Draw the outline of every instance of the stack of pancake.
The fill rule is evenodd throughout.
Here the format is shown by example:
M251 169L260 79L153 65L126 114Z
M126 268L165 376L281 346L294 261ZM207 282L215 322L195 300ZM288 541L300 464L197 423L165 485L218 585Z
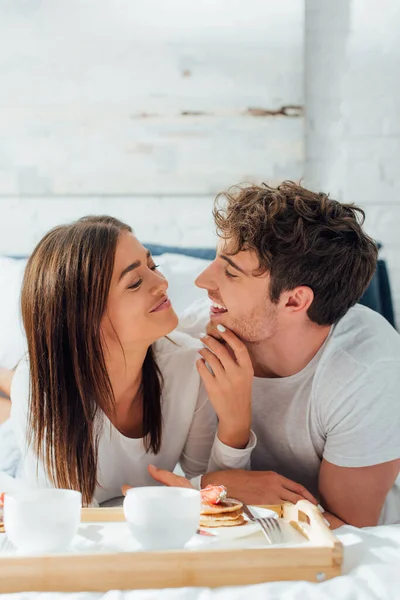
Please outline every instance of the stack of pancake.
M200 526L209 528L241 526L247 523L242 512L242 503L236 499L226 498L217 504L213 504L202 500L200 516Z

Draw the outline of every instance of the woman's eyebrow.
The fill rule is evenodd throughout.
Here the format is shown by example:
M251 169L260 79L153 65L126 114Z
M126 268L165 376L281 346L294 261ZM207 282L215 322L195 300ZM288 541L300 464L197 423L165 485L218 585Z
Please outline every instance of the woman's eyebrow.
M119 281L128 273L142 265L141 264L141 262L142 261L138 260L125 267L123 270L120 275L119 280ZM151 254L150 250L147 250L147 259L150 258Z

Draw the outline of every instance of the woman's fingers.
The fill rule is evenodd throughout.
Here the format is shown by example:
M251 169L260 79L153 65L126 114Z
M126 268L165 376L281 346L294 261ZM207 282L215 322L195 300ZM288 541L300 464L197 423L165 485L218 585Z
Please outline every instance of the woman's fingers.
M237 368L237 364L235 356L232 350L231 352L228 347L217 340L211 336L207 336L199 340L204 344L217 356L223 367L227 371L233 368Z
M203 358L201 358L196 361L196 367L203 382L206 389L208 395L210 396L211 391L215 383L215 377L208 369Z
M218 378L225 377L226 375L225 371L218 357L214 355L211 351L205 348L198 351L203 358L210 366L213 372L215 377Z
M227 343L233 351L235 355L238 364L243 367L247 367L252 368L252 365L249 353L245 344L231 331L221 326L218 330L221 336Z
M192 483L184 477L175 474L167 470L157 468L153 465L149 465L148 470L153 479L166 486L177 487L193 488Z

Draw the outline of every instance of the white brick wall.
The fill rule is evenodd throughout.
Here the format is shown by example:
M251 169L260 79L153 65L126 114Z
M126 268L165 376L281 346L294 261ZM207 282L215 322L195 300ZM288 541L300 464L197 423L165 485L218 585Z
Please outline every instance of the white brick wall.
M214 193L236 181L265 179L271 181L304 176L310 186L329 191L340 200L357 202L366 209L368 230L384 244L394 291L398 322L400 318L400 237L398 233L400 213L400 77L400 3L396 0L305 0L305 7L297 0L206 0L197 4L179 0L150 0L134 3L129 0L69 0L67 14L63 0L43 0L39 2L10 2L0 4L0 254L26 254L50 226L90 213L111 213L129 222L144 241L191 245L213 245L214 235L210 211ZM269 115L283 106L295 106L294 117ZM306 97L306 151L304 156L303 81L304 73Z
M143 240L172 244L215 245L211 213L212 196L226 187L243 180L295 178L302 176L304 163L303 62L304 10L296 0L204 0L198 4L184 0L148 0L139 3L128 0L68 0L43 0L39 2L0 3L0 253L26 254L50 226L90 213L111 213L130 222ZM282 107L289 107L287 116L280 114Z
M400 3L394 0L306 0L306 173L306 181L309 185L331 192L338 200L359 203L366 211L366 226L369 232L384 245L383 255L387 257L393 289L398 323L400 322L400 155Z

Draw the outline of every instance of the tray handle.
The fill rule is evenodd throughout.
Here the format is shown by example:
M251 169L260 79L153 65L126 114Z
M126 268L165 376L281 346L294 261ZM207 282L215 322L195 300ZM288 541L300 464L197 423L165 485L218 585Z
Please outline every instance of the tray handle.
M298 504L286 503L283 504L283 518L291 522L293 526L309 540L312 544L324 546L328 545L336 549L342 553L342 545L327 525L324 520L323 516L317 506L306 500L301 500L296 503Z

